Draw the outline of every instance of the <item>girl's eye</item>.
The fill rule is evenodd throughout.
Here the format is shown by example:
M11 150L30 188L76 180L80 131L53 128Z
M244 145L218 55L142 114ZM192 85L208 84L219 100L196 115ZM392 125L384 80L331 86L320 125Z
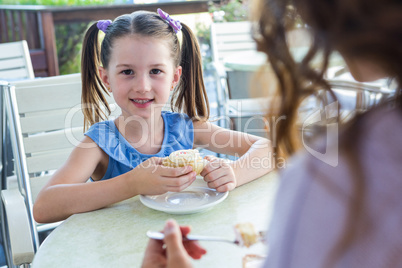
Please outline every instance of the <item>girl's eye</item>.
M157 74L161 73L161 70L157 69L153 69L149 72L152 74Z
M126 75L132 75L133 73L134 72L130 69L126 69L128 70L123 70L122 73Z

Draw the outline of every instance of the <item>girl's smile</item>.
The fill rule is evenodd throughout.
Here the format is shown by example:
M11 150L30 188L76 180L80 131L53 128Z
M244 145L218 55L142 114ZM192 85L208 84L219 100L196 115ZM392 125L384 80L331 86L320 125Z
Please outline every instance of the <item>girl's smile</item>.
M153 103L154 99L142 99L136 98L138 99L131 99L131 100L134 104L136 107L141 108L145 108L149 106Z

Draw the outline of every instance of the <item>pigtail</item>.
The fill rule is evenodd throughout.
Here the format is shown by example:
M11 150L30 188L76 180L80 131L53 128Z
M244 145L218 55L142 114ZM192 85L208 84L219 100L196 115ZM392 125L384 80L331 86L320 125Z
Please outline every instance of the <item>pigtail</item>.
M81 66L82 94L81 103L82 101L82 109L84 116L84 132L93 124L104 120L110 115L110 108L106 99L102 92L104 92L109 95L108 91L103 84L101 78L100 78L98 69L101 64L100 55L100 47L98 37L99 30L95 22L87 31L84 38L82 47Z
M179 110L184 112L191 118L197 121L201 120L204 121L208 120L210 111L209 108L209 104L203 79L202 60L200 49L197 39L189 27L182 23L182 39L181 60L180 64L182 67L182 78L176 90L174 98L172 98L172 102L175 102L173 106Z

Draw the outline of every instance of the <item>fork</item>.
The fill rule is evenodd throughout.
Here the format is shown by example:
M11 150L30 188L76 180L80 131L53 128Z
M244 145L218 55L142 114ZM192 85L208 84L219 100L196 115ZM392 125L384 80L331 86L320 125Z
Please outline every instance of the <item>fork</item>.
M210 241L225 242L238 245L241 243L237 240L232 240L227 238L211 236L193 235L186 235L188 236L184 236L183 239L185 241L193 241L191 240L198 241ZM152 231L147 231L146 235L150 238L158 240L163 240L164 238L164 234L160 232Z
M233 240L226 238L213 236L193 235L188 235L182 238L185 241L195 240L193 241L208 241L225 242L238 245L241 245L241 242L238 240ZM164 234L160 232L152 231L147 231L146 235L150 238L158 240L163 240L164 238ZM264 232L260 232L258 241L263 242L265 242L265 234Z

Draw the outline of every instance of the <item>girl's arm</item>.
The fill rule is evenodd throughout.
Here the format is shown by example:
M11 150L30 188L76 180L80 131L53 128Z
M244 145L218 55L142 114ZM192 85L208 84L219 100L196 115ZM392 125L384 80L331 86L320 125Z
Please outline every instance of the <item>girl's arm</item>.
M35 202L33 211L36 222L51 222L63 220L75 213L85 212L101 208L114 202L121 201L120 197L128 196L127 189L124 189L125 180L120 180L113 182L106 181L101 183L86 183L93 174L105 168L104 164L108 165L108 159L106 155L90 138L85 136L83 141L74 149L66 162L52 177L40 192Z
M235 186L239 186L262 176L270 171L274 169L273 154L271 143L268 139L248 134L241 132L228 130L207 122L194 122L194 140L195 146L199 146L218 153L227 154L239 157L236 161L227 161L210 158L213 161L203 170L202 174L211 187L215 188L219 191L232 190ZM234 181L230 182L231 171L218 170L220 166L224 168L226 164L233 170ZM226 176L229 178L223 179L218 178Z
M85 137L82 143L73 150L67 161L53 176L40 192L35 202L33 211L36 222L54 222L66 219L73 214L92 211L129 198L139 194L160 194L169 191L179 191L187 187L194 180L195 176L192 171L191 167L175 168L167 168L160 165L161 158L151 158L131 171L111 179L87 183L88 179L95 175L100 179L104 174L108 164L108 157L89 137ZM146 183L143 182L146 177Z

